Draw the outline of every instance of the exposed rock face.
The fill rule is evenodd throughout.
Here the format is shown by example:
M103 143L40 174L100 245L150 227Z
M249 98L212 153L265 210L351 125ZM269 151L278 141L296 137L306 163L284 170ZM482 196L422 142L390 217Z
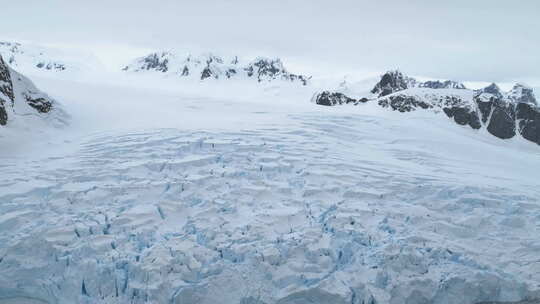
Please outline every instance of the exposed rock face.
M497 98L503 98L503 95L501 89L494 83L493 83L488 86L480 90L479 89L480 94L490 94Z
M14 100L13 89L10 72L8 67L3 60L1 56L0 57L0 116L0 125L6 125L8 117L6 107L9 101L12 105Z
M492 102L492 112L487 129L491 134L503 139L511 138L515 136L516 132L515 131L515 114L514 105L506 103L504 100L497 99Z
M5 108L5 102L2 100L0 100L0 126L1 124L3 126L7 124L7 118L8 120L7 112Z
M532 141L540 145L540 110L530 104L526 103L519 103L516 107L517 126L520 133L526 140Z
M474 129L481 129L481 124L477 112L470 109L462 107L446 107L442 109L449 118L453 118L456 123L462 125L468 125Z
M27 102L27 104L41 113L48 113L52 108L52 101L47 99L48 98L40 97L36 97L29 94L24 94L24 96Z
M14 97L13 88L11 77L9 70L9 67L5 63L1 56L0 57L0 92L2 93L8 98L12 101L13 101Z
M474 91L467 90L463 84L453 81L437 81L417 82L412 78L407 77L397 71L386 73L371 92L380 96L375 101L382 107L401 112L409 112L421 109L432 109L436 111L442 111L457 124L469 126L474 129L485 127L490 134L502 139L508 139L520 135L524 138L540 145L540 110L532 89L522 84L517 84L508 92L503 92L496 84L492 84L482 89ZM325 91L316 97L316 103L321 105L330 106L353 103L358 104L357 100L351 99L342 94Z
M308 80L306 76L288 73L283 64L279 58L271 59L259 57L248 65L244 70L247 72L248 76L255 76L259 82L266 80L270 80L279 79L291 81L300 81L304 85L306 85Z
M461 83L454 81L448 80L444 81L440 81L436 80L438 81L430 81L422 82L418 84L418 87L436 89L466 89L466 87Z
M160 53L153 53L146 56L140 59L138 69L141 70L153 70L161 72L167 72L168 70L169 57L171 54L167 52L162 52ZM127 66L122 69L126 71L130 68Z
M371 93L376 94L380 97L388 95L398 91L404 90L415 86L416 80L403 75L401 72L396 70L397 71L390 71L384 74L381 78L380 82L376 84L376 86L372 89Z
M213 74L209 67L205 67L207 68L204 68L201 74L201 80L205 80L204 79L212 77Z
M487 124L487 129L489 133L503 139L513 138L516 134L516 102L513 101L522 100L530 101L529 100L531 96L524 96L520 93L527 92L527 90L522 90L522 88L516 89L510 92L506 98L505 95L496 84L493 83L487 87L480 90L475 91L474 100L482 117L482 122ZM512 98L508 97L512 94ZM531 97L534 101L534 96ZM532 94L532 89L530 93Z
M386 96L393 93L415 87L423 88L438 89L466 89L466 87L461 83L454 81L449 80L441 81L437 80L433 81L420 82L413 78L405 75L399 71L389 71L384 74L379 82L375 86L370 93L376 94L380 97Z
M273 60L269 60L261 58L258 58L248 66L249 73L253 73L256 69L257 78L260 82L261 77L268 77L275 78L278 74L283 72L283 65L279 59Z
M51 112L56 102L42 92L37 89L30 80L11 69L4 61L0 55L0 125L4 125L8 124L11 115L15 115L15 112L22 114L32 113L38 113L45 114ZM16 107L18 111L14 111Z
M390 107L392 110L396 110L402 112L409 112L414 111L418 108L426 109L434 107L433 106L423 101L418 99L413 96L401 95L395 95L387 97L388 98L379 99L378 102L379 105L386 108Z
M38 68L43 68L47 70L58 70L62 71L66 69L65 65L63 64L52 62L47 63L43 62L39 62L36 66Z
M315 95L314 98L315 103L319 105L330 106L346 104L352 103L353 104L357 104L359 101L355 99L349 97L341 93L337 92L334 92L324 91L320 93ZM368 100L366 100L360 100L360 102L364 102Z
M469 106L466 106L466 102L457 96L437 96L434 98L425 98L415 95L397 93L377 100L380 106L401 112L408 112L415 111L418 109L442 109L444 113L458 124L463 125L468 125L474 129L481 129L481 124L479 118L475 110Z
M524 103L533 105L537 105L537 101L534 95L533 90L532 88L528 87L523 84L516 84L509 93L508 96L509 99L517 103Z
M160 53L153 53L147 56L137 59L131 64L123 68L124 71L153 71L174 74L184 77L193 76L201 80L212 79L255 78L258 82L280 80L294 82L298 82L303 85L307 85L309 78L303 75L293 74L288 72L279 58L273 59L260 57L246 64L241 64L237 56L230 60L226 60L221 57L210 54L199 56L193 56L189 55L183 59L170 52L164 52Z

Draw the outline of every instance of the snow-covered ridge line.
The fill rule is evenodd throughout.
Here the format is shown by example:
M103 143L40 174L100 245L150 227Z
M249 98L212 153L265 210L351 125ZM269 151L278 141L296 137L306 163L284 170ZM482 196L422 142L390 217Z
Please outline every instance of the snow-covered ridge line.
M398 70L393 71L389 71L382 75L381 79L371 91L371 93L376 94L380 97L388 95L398 91L416 87L420 88L441 89L466 89L465 85L459 82L450 80L440 81L439 80L433 81L419 82L414 78L405 75Z
M39 69L54 71L62 71L66 70L66 63L59 58L51 58L43 48L29 48L19 43L14 42L0 41L0 52L5 58L7 63L13 67L18 67L22 65L31 65L36 68Z
M0 41L0 55L2 55L5 61L12 68L18 71L26 74L30 73L49 74L81 73L96 69L96 67L101 67L101 64L93 55L78 51L46 46L6 41Z
M408 112L420 109L432 109L436 111L442 111L459 125L467 125L474 129L486 128L489 133L502 139L507 139L519 136L540 145L540 110L532 88L518 82L509 92L504 92L494 83L480 90L468 90L463 84L453 81L438 81L418 82L413 78L404 75L398 71L390 71L382 76L380 80L371 91L371 95L357 99L351 98L340 92L325 91L315 94L313 100L316 104L330 106L345 104L356 104L372 101L383 107L402 112Z
M164 51L150 54L136 59L121 70L134 72L151 71L192 78L203 80L208 79L252 78L260 82L265 81L280 80L300 83L306 86L310 77L288 72L279 58L274 58L258 57L251 61L246 63L241 62L238 56L227 58L222 57L209 53L196 56L191 55L181 56L176 53Z

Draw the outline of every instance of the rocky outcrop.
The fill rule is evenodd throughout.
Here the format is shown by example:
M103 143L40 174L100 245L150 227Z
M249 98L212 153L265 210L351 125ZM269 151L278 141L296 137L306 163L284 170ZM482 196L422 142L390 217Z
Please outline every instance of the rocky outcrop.
M437 80L433 81L420 82L413 78L405 75L397 70L395 71L389 71L382 75L380 80L371 91L371 93L375 94L379 97L383 97L391 94L397 92L416 87L420 88L439 89L466 89L465 85L459 82L449 80L441 81Z
M515 85L514 86L508 95L508 98L512 101L519 104L520 103L528 104L533 105L537 105L537 101L534 95L533 90L532 88L528 87L523 84L519 83Z
M50 100L45 97L35 96L35 94L25 93L23 94L28 105L37 110L38 112L43 113L47 113L51 111L52 107L53 104L51 100Z
M13 90L13 86L10 73L9 68L0 55L0 125L7 125L8 116L6 107L10 104L12 105L14 100Z
M482 125L481 124L477 113L473 110L468 108L462 107L452 106L454 107L447 107L443 108L444 113L450 118L453 118L456 123L460 125L468 125L474 129L480 129Z
M379 105L385 108L390 108L393 110L401 112L409 112L414 111L419 108L426 109L434 107L432 105L413 96L408 96L404 94L400 94L398 95L388 96L387 98L383 98L378 100Z
M409 112L424 109L443 112L457 124L476 129L485 128L492 135L502 139L509 139L520 135L525 139L540 144L540 109L532 89L523 84L517 84L508 92L504 92L494 83L482 89L473 91L467 90L463 84L453 81L433 81L419 82L396 71L391 71L383 75L371 92L379 95L374 100L379 106L401 112ZM315 96L315 102L320 105L331 106L347 104L358 104L358 101L336 92L325 91Z
M503 95L501 89L494 83L493 83L488 86L480 90L477 90L476 92L478 96L482 95L490 97L490 96L501 99L503 98Z
M532 105L528 103L518 103L516 107L516 112L517 126L518 130L522 137L530 141L532 141L540 145L540 110Z
M6 126L11 119L12 115L20 114L21 116L28 117L28 114L38 114L45 115L56 109L56 102L48 96L36 88L30 80L13 70L8 66L0 55L0 125ZM65 115L62 110L57 110L61 115Z
M370 93L376 94L380 97L384 96L416 86L416 80L408 77L404 75L399 71L389 71L384 74L379 82L375 86Z
M516 133L515 130L515 112L514 105L508 103L500 99L494 99L496 100L490 101L492 110L487 129L491 134L503 139L506 139L514 137Z
M536 143L540 145L540 109L538 105L532 89L522 84L516 84L511 91L504 93L496 84L492 84L487 87L480 90L475 91L473 99L477 107L481 122L485 125L488 132L497 137L503 139L507 139L512 138L519 134L525 139Z
M328 106L332 106L346 104L357 104L363 102L367 102L368 100L366 98L358 99L351 98L342 93L338 92L323 91L323 92L316 94L313 99L316 104L321 105Z
M249 78L255 79L259 82L279 80L293 82L297 82L303 85L307 85L310 77L298 74L289 73L285 68L282 62L279 58L269 58L259 57L252 61L246 64L242 64L236 55L230 60L211 54L206 54L199 56L195 56L189 55L184 59L171 52L162 52L160 53L153 53L141 58L136 59L133 63L123 68L124 71L140 72L143 71L153 71L171 74L183 77L195 77L200 80L215 79Z
M147 56L142 58L139 63L140 63L138 69L141 70L153 70L161 72L168 72L168 66L170 53L166 52L162 52L160 53L152 53ZM122 69L126 71L130 68L127 66Z
M300 81L303 85L307 85L308 78L302 75L299 75L288 73L283 64L279 58L271 59L259 57L251 63L244 69L250 77L255 76L259 82L266 80L271 80L280 79L290 81Z
M444 81L440 81L436 80L438 81L430 81L422 82L418 84L418 87L424 88L439 89L466 89L465 85L461 83L454 81L448 80Z
M72 54L64 54L63 51L35 45L23 44L14 42L0 41L0 54L12 68L14 68L19 71L24 71L26 72L36 70L51 72L62 72L68 70L78 70L81 66L75 66L73 62L64 60L65 56L68 55L72 58ZM86 62L89 58L85 58Z
M45 62L39 62L36 66L37 68L49 70L55 70L62 71L66 69L65 65L63 64L52 62L47 63Z

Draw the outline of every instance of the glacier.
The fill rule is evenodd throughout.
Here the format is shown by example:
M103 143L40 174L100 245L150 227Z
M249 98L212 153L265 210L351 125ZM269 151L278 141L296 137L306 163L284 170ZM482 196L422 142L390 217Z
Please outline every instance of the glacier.
M518 136L505 140L490 136L485 129L477 130L449 122L443 112L417 111L406 113L391 112L373 103L361 103L354 107L320 107L309 102L314 88L286 82L190 82L120 72L94 81L38 76L31 81L57 101L70 116L70 128L45 130L37 136L16 141L16 129L1 134L0 160L0 303L240 303L244 304L299 303L415 304L426 303L537 303L540 298L540 192L538 177L540 148Z

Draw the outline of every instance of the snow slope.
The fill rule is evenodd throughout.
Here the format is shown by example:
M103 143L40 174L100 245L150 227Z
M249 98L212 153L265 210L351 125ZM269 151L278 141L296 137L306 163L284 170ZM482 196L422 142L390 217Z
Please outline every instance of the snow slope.
M29 149L14 145L0 150L0 302L73 303L479 303L485 301L517 302L526 298L540 298L540 192L538 176L540 149L519 137L504 141L478 130L448 122L443 113L424 111L405 113L388 111L373 103L359 104L352 112L350 107L319 107L309 102L313 89L291 84L262 83L257 86L229 82L195 83L128 75L91 83L35 77L38 86L65 103L65 109L74 117L70 130L53 133Z
M48 134L50 129L64 127L68 124L69 117L63 109L61 104L36 87L30 79L17 72L7 65L0 55L0 140L2 140L2 147L4 151L9 150L11 146L17 146L23 137L27 141L32 141L32 137L38 138L44 134Z
M7 41L0 41L0 53L6 62L14 69L25 74L34 75L54 75L58 77L78 77L85 73L94 72L102 68L101 64L97 58L90 54L65 48L51 47L26 43L22 43Z

